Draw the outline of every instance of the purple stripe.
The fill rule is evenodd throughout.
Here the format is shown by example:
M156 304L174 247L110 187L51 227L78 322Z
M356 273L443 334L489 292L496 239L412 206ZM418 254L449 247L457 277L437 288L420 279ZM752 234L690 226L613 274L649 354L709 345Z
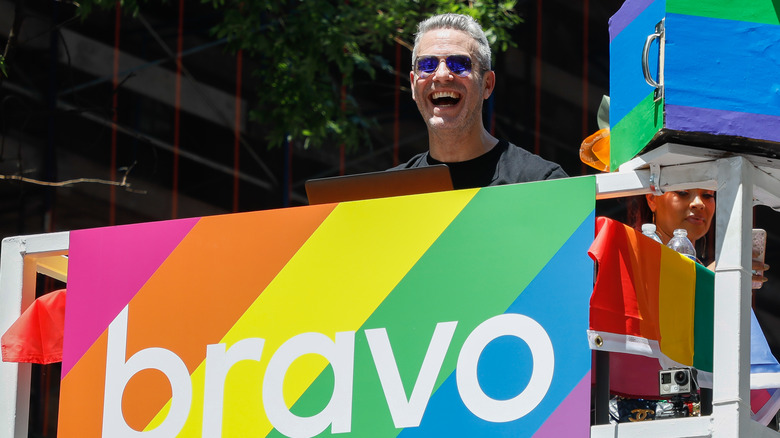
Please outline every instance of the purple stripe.
M651 4L657 0L627 0L621 7L609 20L609 26L610 42L624 29L632 22Z
M590 415L589 411L590 403L591 377L590 370L577 385L546 420L544 424L534 433L533 438L547 438L576 437L589 436L589 431Z
M719 135L730 135L762 140L780 142L780 116L720 110L666 104L665 109L665 127L669 129L694 132L702 132Z

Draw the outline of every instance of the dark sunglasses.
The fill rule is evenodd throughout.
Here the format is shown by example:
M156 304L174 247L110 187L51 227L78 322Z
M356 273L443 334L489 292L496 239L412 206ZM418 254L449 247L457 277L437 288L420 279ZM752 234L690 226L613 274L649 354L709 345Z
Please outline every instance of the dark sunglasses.
M445 58L445 63L449 71L456 76L463 77L468 76L472 69L472 61L467 55L450 55ZM434 56L427 56L423 57L418 57L414 65L415 70L421 78L425 78L434 73L440 64L440 57Z

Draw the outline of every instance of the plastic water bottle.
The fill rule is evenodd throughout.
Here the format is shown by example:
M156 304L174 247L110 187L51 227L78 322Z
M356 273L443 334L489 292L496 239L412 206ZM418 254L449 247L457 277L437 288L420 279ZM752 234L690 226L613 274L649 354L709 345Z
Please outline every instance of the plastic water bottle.
M675 229L671 240L667 244L668 247L686 256L694 261L697 261L695 248L687 236L687 230L683 229Z
M652 223L647 223L642 225L642 234L660 243L662 243L662 242L659 236L657 235L656 230L656 225Z

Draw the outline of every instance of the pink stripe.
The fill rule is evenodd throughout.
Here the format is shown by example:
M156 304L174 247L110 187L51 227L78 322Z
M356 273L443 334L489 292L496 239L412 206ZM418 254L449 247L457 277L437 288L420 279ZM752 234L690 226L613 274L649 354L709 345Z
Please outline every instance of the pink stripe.
M67 297L62 372L63 379L119 313L129 302L200 219L198 218L171 221L72 231L70 237ZM127 269L131 264L134 269Z
M571 437L588 436L590 427L590 396L591 374L589 370L577 385L547 419L543 425L534 433L533 438L550 438Z

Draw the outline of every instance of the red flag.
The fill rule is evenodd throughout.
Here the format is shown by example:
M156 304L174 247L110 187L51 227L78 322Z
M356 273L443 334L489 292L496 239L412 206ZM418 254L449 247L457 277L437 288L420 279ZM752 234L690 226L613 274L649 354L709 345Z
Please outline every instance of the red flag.
M5 333L0 340L2 351L2 358L4 362L22 362L44 364L62 362L64 323L66 292L64 288L47 294L36 299L33 303Z
M599 216L596 220L596 236L592 245L589 250L589 254L598 264L599 273L594 289L595 293L591 296L590 311L591 329L595 329L594 323L598 323L598 329L607 332L641 336L640 324L643 317L640 312L637 300L638 293L635 287L635 274L632 265L631 258L637 258L633 251L633 247L627 240L624 224Z

